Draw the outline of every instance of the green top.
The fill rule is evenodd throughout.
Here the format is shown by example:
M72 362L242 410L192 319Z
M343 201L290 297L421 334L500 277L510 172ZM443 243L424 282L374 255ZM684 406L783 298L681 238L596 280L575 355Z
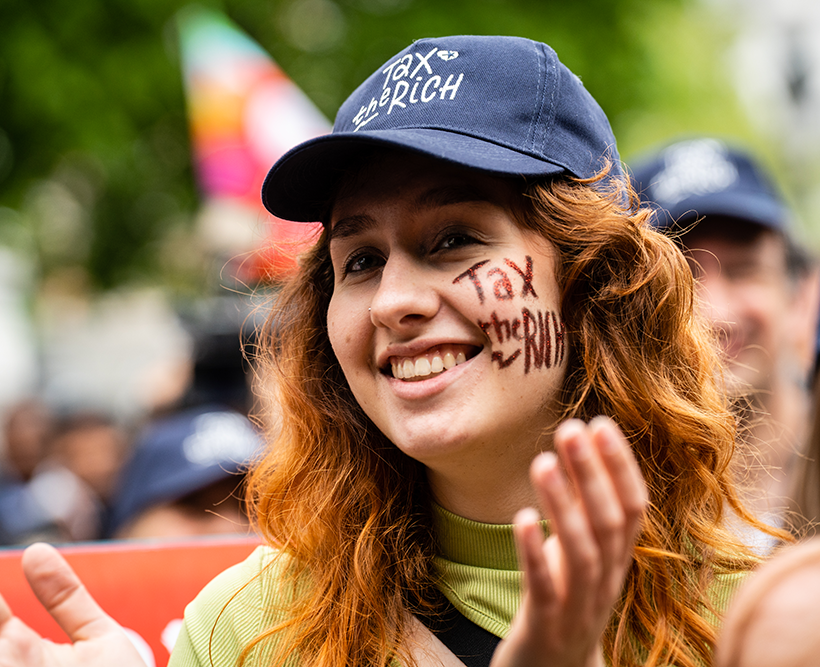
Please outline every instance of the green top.
M441 576L441 590L451 603L467 618L495 635L502 637L506 635L519 605L523 583L523 572L519 571L516 549L511 525L485 524L465 519L436 506L434 516L434 526L441 554L435 558L435 563Z
M275 551L263 546L256 549L245 561L226 570L209 583L186 608L184 623L169 663L172 667L233 667L243 647L265 630L282 620L282 615L273 608L282 594L275 585L282 561L276 561L272 568L262 571L273 559ZM455 607L470 620L497 636L505 636L519 605L523 574L519 570L511 525L482 524L459 517L437 506L434 513L434 524L440 547L440 554L435 561L441 575L441 590ZM713 592L716 608L724 610L743 575L726 575L719 578Z

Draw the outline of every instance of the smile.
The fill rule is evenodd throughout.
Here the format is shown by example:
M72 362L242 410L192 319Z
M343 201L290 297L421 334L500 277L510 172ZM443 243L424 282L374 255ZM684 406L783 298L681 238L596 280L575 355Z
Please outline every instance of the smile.
M407 381L418 381L441 373L463 363L476 354L478 350L474 348L467 348L460 346L447 345L433 348L421 355L413 357L390 357L390 369L394 378Z

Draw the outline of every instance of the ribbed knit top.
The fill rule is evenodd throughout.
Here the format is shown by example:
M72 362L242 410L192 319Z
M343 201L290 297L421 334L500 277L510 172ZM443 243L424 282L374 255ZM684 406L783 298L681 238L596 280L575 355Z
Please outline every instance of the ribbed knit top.
M440 507L434 507L434 525L439 545L440 553L435 562L441 577L440 587L447 598L464 616L495 635L502 637L506 635L519 605L524 574L518 569L517 554L511 525L485 524L462 518Z
M234 667L241 650L264 631L282 620L281 615L275 611L281 593L276 583L279 561L267 568L276 553L271 548L262 546L258 548L244 561L226 570L209 583L186 608L184 622L168 667ZM435 561L440 577L440 588L453 605L470 620L497 636L506 635L519 604L523 575L518 569L512 526L478 523L455 515L439 507L434 507L434 525L440 552ZM713 603L722 612L743 575L718 576L712 591Z
M276 566L263 571L276 553L268 547L259 547L244 561L226 570L209 583L186 609L184 622L168 667L210 667L212 658L215 667L233 667L242 647L281 619L272 611L280 594L272 579L278 570ZM440 588L455 607L476 624L499 636L506 634L519 603L522 575L517 569L516 553L511 526L484 524L464 519L436 506L434 510L434 524L440 551L435 563L441 576Z

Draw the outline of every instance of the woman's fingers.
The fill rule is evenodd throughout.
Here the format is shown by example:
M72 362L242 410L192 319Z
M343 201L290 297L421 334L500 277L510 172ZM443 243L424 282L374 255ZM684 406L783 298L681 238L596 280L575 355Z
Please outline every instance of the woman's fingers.
M590 422L590 433L607 471L626 518L626 533L631 543L638 534L641 519L646 509L648 498L646 487L638 464L626 439L615 422L605 417L598 417Z
M553 585L561 601L565 613L577 619L587 619L591 616L594 597L589 595L589 589L597 589L597 582L601 573L601 561L598 547L581 504L571 491L566 477L558 465L554 453L543 453L533 461L531 472L533 482L538 490L546 514L551 522L551 538L544 546L545 557L553 579Z
M13 614L5 599L0 596L0 666L13 665L23 665L35 667L39 667L42 663L36 651L37 644L40 640L39 636L17 618Z
M613 421L601 417L588 425L575 419L561 425L555 435L555 448L567 472L563 472L556 454L548 452L535 457L530 470L531 480L551 525L549 538L545 540L534 509L523 510L516 515L515 534L525 575L526 591L522 605L509 634L494 655L493 667L527 664L602 666L601 637L624 580L646 501L646 491L639 468L628 443Z
M143 660L123 629L100 608L56 549L45 544L34 544L23 553L23 570L36 597L71 639L71 644L59 644L42 638L11 612L12 611L0 595L0 667L111 667L145 667Z
M571 420L562 424L555 434L555 445L574 487L574 494L558 466L554 455L547 453L536 458L531 469L531 476L546 513L551 520L551 533L558 541L560 558L553 556L551 560L560 560L564 571L552 586L564 599L565 611L580 617L596 614L598 609L609 606L620 588L646 502L646 492L640 471L628 443L615 423L606 418L597 418L589 426L578 420Z
M516 515L514 521L514 532L520 559L524 573L527 589L533 603L541 608L553 605L556 600L556 593L553 584L553 580L544 552L544 534L540 524L540 516L534 508L527 508L519 511Z
M115 621L102 610L88 592L74 572L55 548L43 543L37 543L27 548L23 555L22 564L25 575L34 593L42 605L54 618L72 642L95 639L113 631L121 633L121 629Z
M620 556L623 552L624 540L625 513L620 503L608 471L601 458L601 453L592 441L592 430L585 424L577 420L571 420L565 424L556 432L555 445L564 462L573 483L582 508L583 515L594 536L597 545L602 571L607 573L616 563L620 564Z
M44 651L44 640L15 615L4 598L0 595L0 667L54 667L47 658Z

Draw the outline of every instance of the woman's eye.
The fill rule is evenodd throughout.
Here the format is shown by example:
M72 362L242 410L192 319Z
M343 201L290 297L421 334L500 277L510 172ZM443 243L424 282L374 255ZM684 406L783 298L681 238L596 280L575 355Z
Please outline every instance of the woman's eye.
M478 243L477 239L470 235L465 233L452 233L444 237L437 246L437 250L451 250Z
M367 271L380 267L384 263L382 258L378 255L370 252L365 253L359 253L354 255L345 263L344 270L345 275Z

